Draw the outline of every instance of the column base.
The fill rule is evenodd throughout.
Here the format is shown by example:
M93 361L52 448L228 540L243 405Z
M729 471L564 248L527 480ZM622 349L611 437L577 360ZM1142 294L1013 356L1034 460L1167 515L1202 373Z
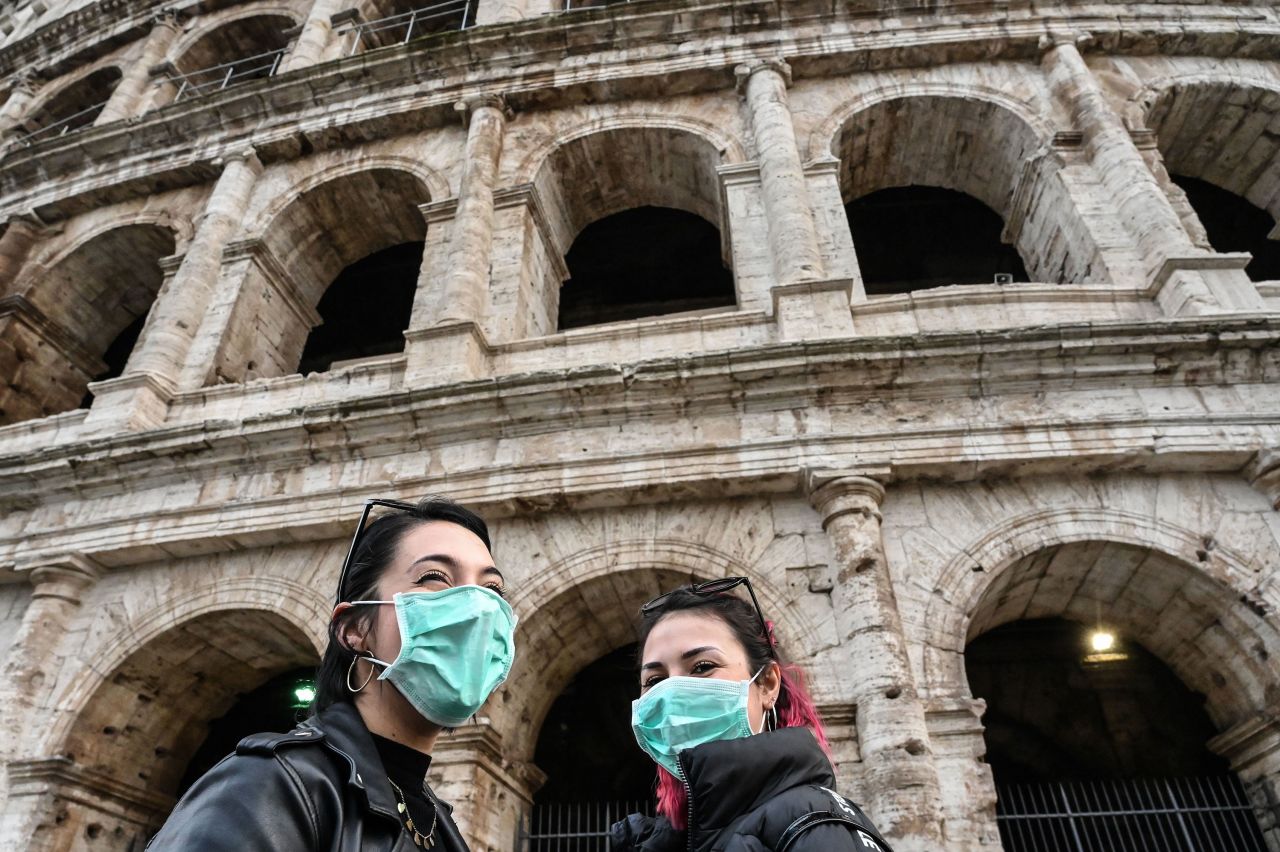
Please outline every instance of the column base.
M433 755L430 779L434 790L441 798L454 806L454 818L473 849L508 849L518 834L522 821L532 807L533 795L547 777L531 763L510 760L503 755L502 737L483 716L476 724L469 723L441 738Z
M410 388L433 386L480 379L490 374L490 347L481 329L473 322L461 322L424 329L405 331L406 351L405 387Z
M799 282L774 286L771 290L774 315L781 340L801 340L852 336L854 332L851 305L853 282L850 278Z
M1200 255L1166 257L1147 292L1167 316L1195 316L1215 313L1264 310L1264 304L1256 286L1243 271L1253 257L1246 253L1219 253Z
M168 380L147 373L140 373L88 384L95 397L84 423L87 435L127 431L139 431L157 427L165 421L170 403L177 390Z

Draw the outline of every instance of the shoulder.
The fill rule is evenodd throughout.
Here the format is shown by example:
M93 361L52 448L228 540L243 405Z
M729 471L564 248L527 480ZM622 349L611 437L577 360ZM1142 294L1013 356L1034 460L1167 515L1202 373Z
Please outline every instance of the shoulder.
M796 837L791 852L807 852L811 850L829 850L833 852L892 852L880 839L874 827L864 812L853 802L829 788L814 784L793 787L776 795L745 816L734 829L735 834L760 838L768 848L774 848L782 843L789 832Z
M631 814L625 819L612 825L609 834L610 852L678 852L685 848L685 832L678 831L663 817L651 817L640 814Z
M301 729L285 734L255 734L240 741L235 750L204 775L185 793L148 850L224 850L241 849L307 851L318 847L327 791L334 786L324 782L335 775L333 763L318 746L324 737L318 731Z

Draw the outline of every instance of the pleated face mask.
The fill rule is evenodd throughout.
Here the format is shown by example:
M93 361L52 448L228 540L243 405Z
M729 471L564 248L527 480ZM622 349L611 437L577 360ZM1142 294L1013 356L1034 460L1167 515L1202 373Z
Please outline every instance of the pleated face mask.
M709 742L746 737L754 734L749 718L749 689L759 674L759 670L751 679L739 681L700 677L674 676L663 680L632 703L632 728L638 744L654 761L677 777L684 777L676 758L680 752Z
M392 663L367 658L384 669L378 679L391 682L423 717L444 727L457 727L473 716L509 674L515 656L514 631L517 619L509 604L491 589L468 584L435 592L397 593L392 601L353 601L354 605L395 605L402 649Z

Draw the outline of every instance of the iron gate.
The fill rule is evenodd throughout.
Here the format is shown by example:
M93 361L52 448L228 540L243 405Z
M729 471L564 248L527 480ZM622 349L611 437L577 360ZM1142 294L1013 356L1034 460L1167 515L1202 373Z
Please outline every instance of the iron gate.
M613 801L606 802L550 803L535 806L522 829L519 848L523 852L608 852L607 832L611 825L633 813L653 814L652 803L648 801Z
M1234 775L1199 778L1153 779L998 785L997 820L1005 852L1211 852L1266 852L1266 846L1242 785Z

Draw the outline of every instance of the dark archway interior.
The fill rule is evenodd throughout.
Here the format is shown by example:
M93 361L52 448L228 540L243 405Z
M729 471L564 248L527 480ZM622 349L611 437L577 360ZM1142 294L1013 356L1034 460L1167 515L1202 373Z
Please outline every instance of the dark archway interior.
M66 132L90 125L99 115L122 76L121 71L113 66L95 71L52 97L36 114L26 121L25 125L30 132L61 123Z
M1226 762L1207 748L1206 742L1217 733L1204 707L1203 697L1191 691L1157 658L1139 644L1120 635L1113 653L1100 656L1088 647L1089 629L1082 624L1054 618L1013 622L994 629L970 643L964 654L972 693L988 702L984 719L987 759L998 784L1050 781L1183 777L1217 775L1227 772Z
M302 356L298 372L305 374L328 370L334 362L404 351L403 333L409 324L424 248L423 242L409 242L378 251L347 267L326 291L316 308L323 321L310 332Z
M102 358L106 366L105 370L93 377L92 382L103 381L119 377L123 374L129 358L140 336L148 314L144 313L134 319L109 345ZM91 404L93 397L92 391L87 391L79 407L86 408Z
M639 694L635 643L608 654L580 671L556 700L544 721L535 750L535 764L547 774L547 781L534 797L537 804L642 801L652 798L656 773L654 764L635 743L630 724L632 702Z
M371 49L400 43L437 33L460 30L465 26L474 26L477 0L370 0L367 19L373 24L361 31L365 49Z
M736 297L732 273L723 265L719 230L699 216L677 209L647 206L620 212L590 224L578 235L566 257L569 276L561 291L558 327L562 330L639 318L736 305Z
M234 750L239 741L249 735L262 732L288 732L309 714L310 701L305 699L305 691L300 698L298 692L314 685L315 667L305 667L294 669L274 677L255 689L239 697L234 705L223 716L208 723L208 736L193 756L179 785L176 796L180 797L197 779Z
M1203 180L1172 174L1171 179L1185 192L1188 200L1204 228L1214 250L1220 252L1250 252L1254 258L1246 268L1246 272L1253 281L1280 280L1280 241L1267 238L1277 223L1268 212L1255 206L1243 197Z
M846 212L867 294L899 294L948 285L993 283L997 273L1011 274L1013 281L1026 282L1029 278L1016 248L1001 242L1003 223L999 215L976 199L959 191L915 185L878 190L846 204Z

